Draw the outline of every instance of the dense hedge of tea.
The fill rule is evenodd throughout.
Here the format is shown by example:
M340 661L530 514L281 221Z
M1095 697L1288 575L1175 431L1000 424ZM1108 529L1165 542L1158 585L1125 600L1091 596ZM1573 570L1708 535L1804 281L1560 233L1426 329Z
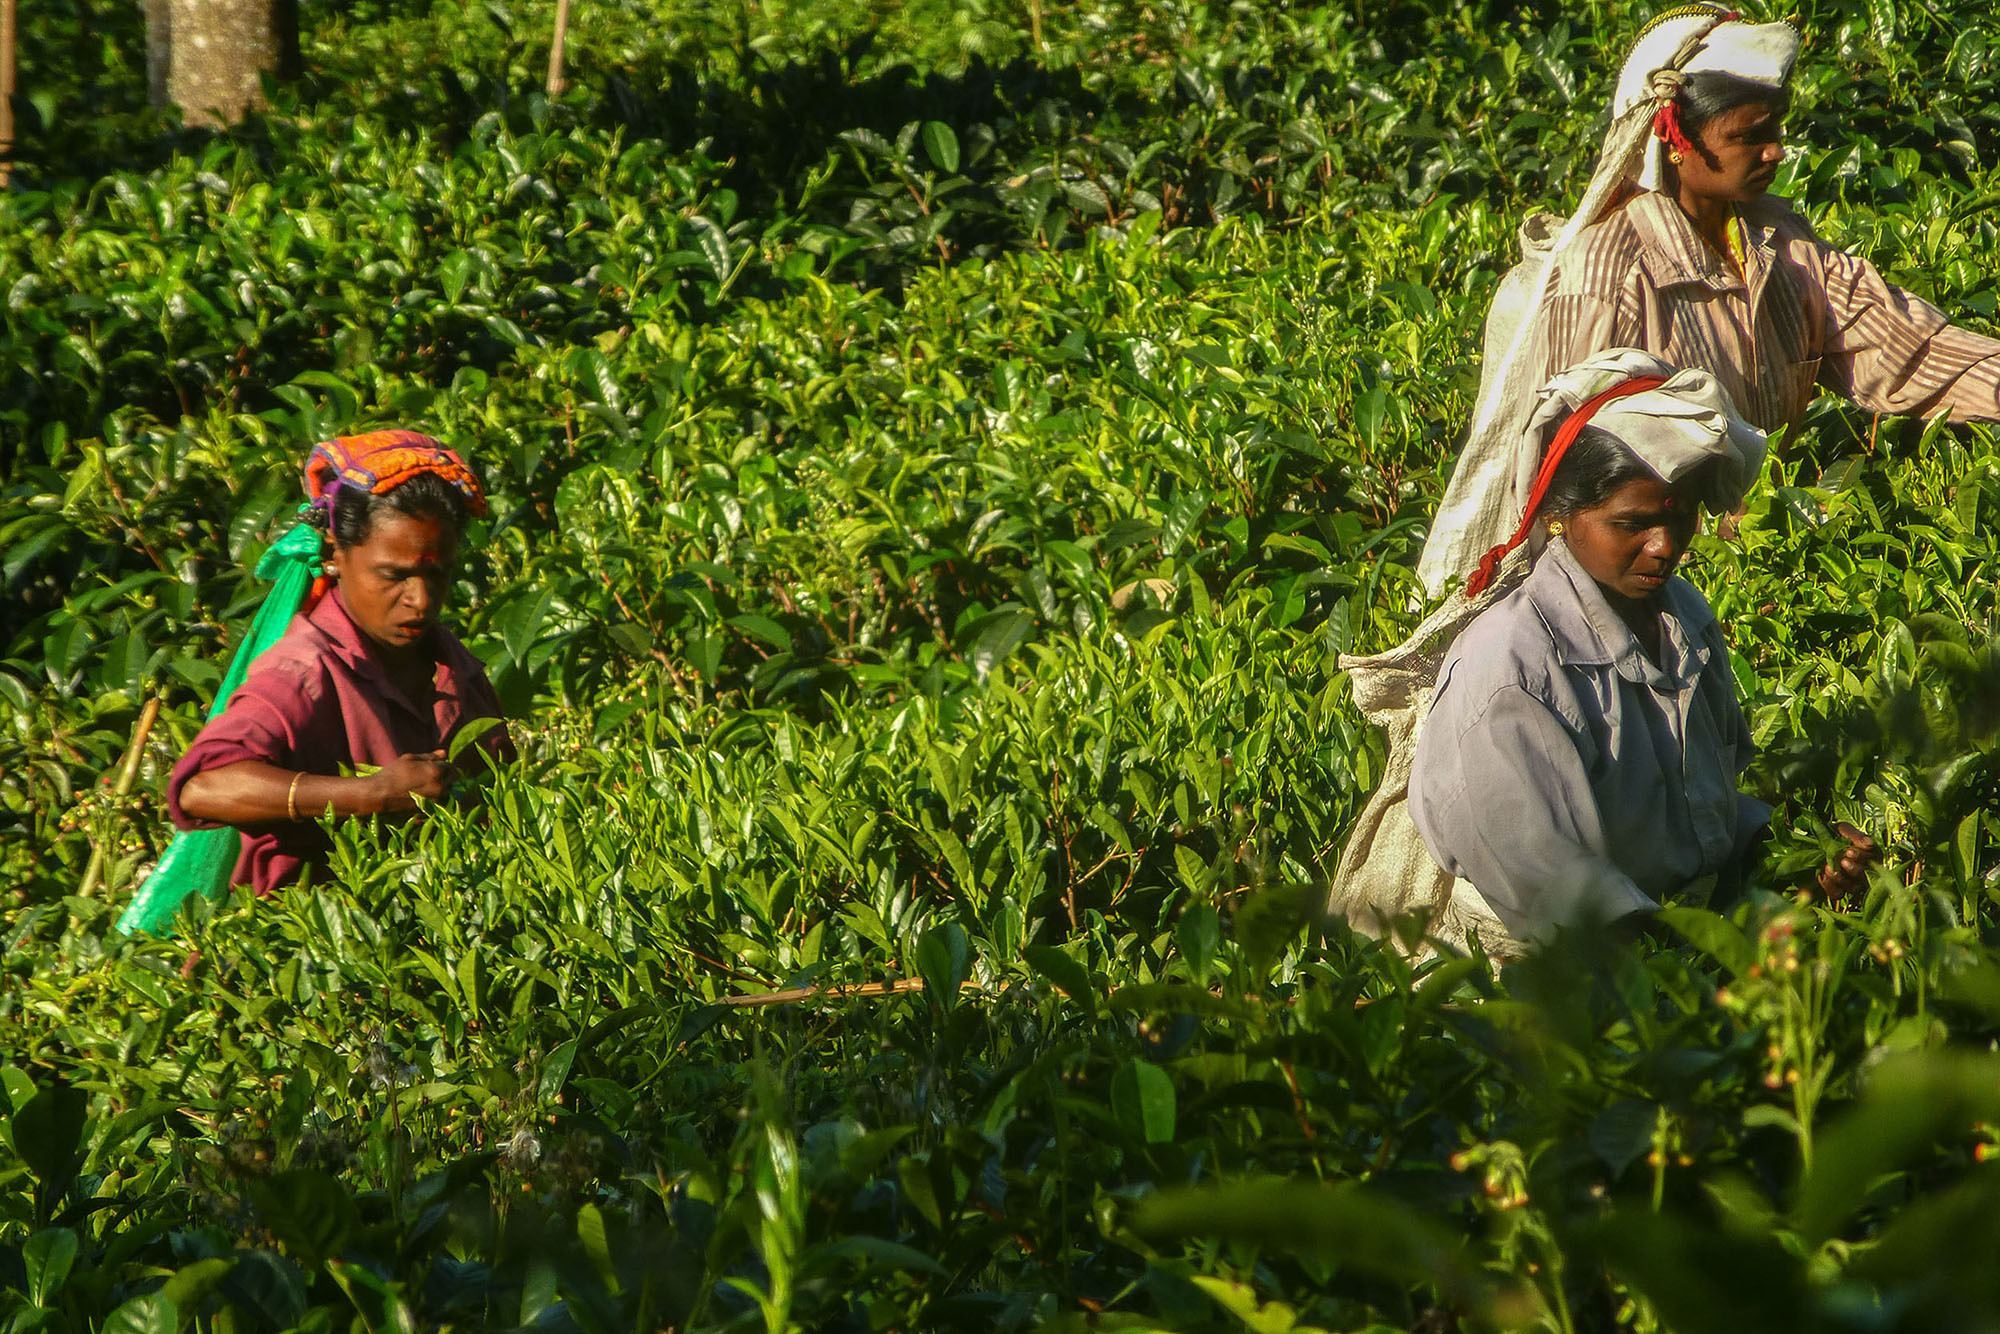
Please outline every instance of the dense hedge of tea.
M1372 944L1313 928L1310 909L1381 758L1333 662L1409 627L1413 560L1475 384L1479 323L1523 212L1574 186L1596 146L1607 59L1642 16L1607 3L1550 26L1495 8L1147 4L578 6L570 94L540 95L545 6L307 6L309 79L234 136L186 134L145 111L136 18L95 2L27 21L22 182L1 198L0 863L9 900L0 1054L14 1164L0 1167L0 1284L18 1328L307 1326L1399 1328L1980 1329L2000 1083L1977 1057L2000 1014L1990 918L1996 855L1994 435L1816 407L1730 541L1700 538L1692 571L1727 625L1762 754L1750 782L1780 809L1769 889L1734 917L1674 915L1683 944L1554 959L1494 983L1470 963L1411 971ZM111 924L163 838L157 795L260 591L246 573L296 503L296 465L316 437L385 423L424 424L466 449L492 484L454 614L517 714L525 753L480 809L391 834L348 829L329 880L270 902L201 905L174 941L124 941ZM1832 236L1979 327L1995 331L1999 33L1982 6L1815 6L1785 186ZM1783 895L1838 818L1872 829L1891 851L1868 903L1840 914ZM108 786L148 696L165 700L127 793ZM893 984L775 1005L742 997Z

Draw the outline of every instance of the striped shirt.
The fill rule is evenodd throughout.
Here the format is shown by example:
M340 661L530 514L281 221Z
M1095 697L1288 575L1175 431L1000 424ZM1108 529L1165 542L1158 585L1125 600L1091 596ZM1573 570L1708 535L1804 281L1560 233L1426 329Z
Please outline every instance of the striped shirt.
M1710 370L1745 417L1771 433L1801 421L1819 385L1877 412L1970 419L2000 419L2000 341L1953 326L1935 306L1885 281L1870 262L1826 245L1784 199L1767 196L1739 208L1747 255L1741 277L1702 239L1676 202L1657 192L1643 192L1582 233L1551 275L1544 310L1543 381L1598 351L1623 346L1645 349L1677 365Z

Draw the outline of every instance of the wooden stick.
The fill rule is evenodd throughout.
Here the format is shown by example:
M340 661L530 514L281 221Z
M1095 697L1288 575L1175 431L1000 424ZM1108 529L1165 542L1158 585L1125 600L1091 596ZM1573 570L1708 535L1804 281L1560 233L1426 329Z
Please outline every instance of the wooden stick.
M0 189L6 188L10 181L15 133L13 114L13 103L16 87L16 48L17 0L0 0Z
M570 9L570 0L557 0L546 87L547 94L551 97L559 96L564 88L564 56Z
M121 799L130 793L150 733L162 706L160 697L156 695L148 699L136 724L130 744L122 760L114 788L114 796ZM104 838L93 841L92 854L78 892L78 897L89 898L94 895L107 860Z
M806 1000L881 997L924 991L925 984L922 978L905 978L892 981L830 987L801 987L763 993L731 995L718 998L713 1004L730 1007L760 1007L801 1002ZM969 981L961 983L961 990L979 990L979 984Z

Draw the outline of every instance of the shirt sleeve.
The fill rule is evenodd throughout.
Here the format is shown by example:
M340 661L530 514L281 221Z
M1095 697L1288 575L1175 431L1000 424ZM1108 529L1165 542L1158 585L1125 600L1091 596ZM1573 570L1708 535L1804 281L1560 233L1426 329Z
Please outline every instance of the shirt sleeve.
M1808 233L1803 240L1821 274L1828 307L1821 381L1866 409L1879 412L1930 416L1942 413L1954 420L2000 420L2000 341L1954 326L1936 306L1886 281L1868 260L1836 249Z
M1646 347L1637 262L1624 232L1592 228L1578 245L1556 262L1539 312L1541 323L1541 384L1610 347Z
M180 800L185 784L197 774L252 759L288 769L299 768L298 756L302 738L312 733L321 713L336 706L332 694L306 673L278 667L262 671L252 670L221 713L206 723L170 775L166 791L169 817L179 829L221 828L218 823L196 819L185 812Z
M1578 741L1548 705L1516 685L1502 686L1458 735L1456 747L1419 747L1412 779L1411 816L1441 867L1472 882L1512 934L1524 940L1544 939L1558 926L1611 922L1658 906L1608 858L1603 825Z

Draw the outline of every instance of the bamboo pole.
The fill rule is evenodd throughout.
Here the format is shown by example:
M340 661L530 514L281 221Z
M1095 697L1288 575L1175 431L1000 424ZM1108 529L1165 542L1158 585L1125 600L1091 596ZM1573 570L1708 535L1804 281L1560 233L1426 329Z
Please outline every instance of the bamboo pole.
M6 188L10 182L15 134L13 103L16 87L16 50L17 0L0 0L0 189Z
M158 695L147 700L136 725L130 744L122 760L114 788L114 796L121 799L130 794L148 738L162 706ZM110 836L100 831L100 836L93 841L92 853L77 896L88 899L94 895L108 858L104 846ZM11 6L12 0L3 1Z
M550 53L546 90L550 97L560 96L564 88L564 58L567 30L570 12L570 0L557 0L557 4ZM5 0L11 4L13 0Z

